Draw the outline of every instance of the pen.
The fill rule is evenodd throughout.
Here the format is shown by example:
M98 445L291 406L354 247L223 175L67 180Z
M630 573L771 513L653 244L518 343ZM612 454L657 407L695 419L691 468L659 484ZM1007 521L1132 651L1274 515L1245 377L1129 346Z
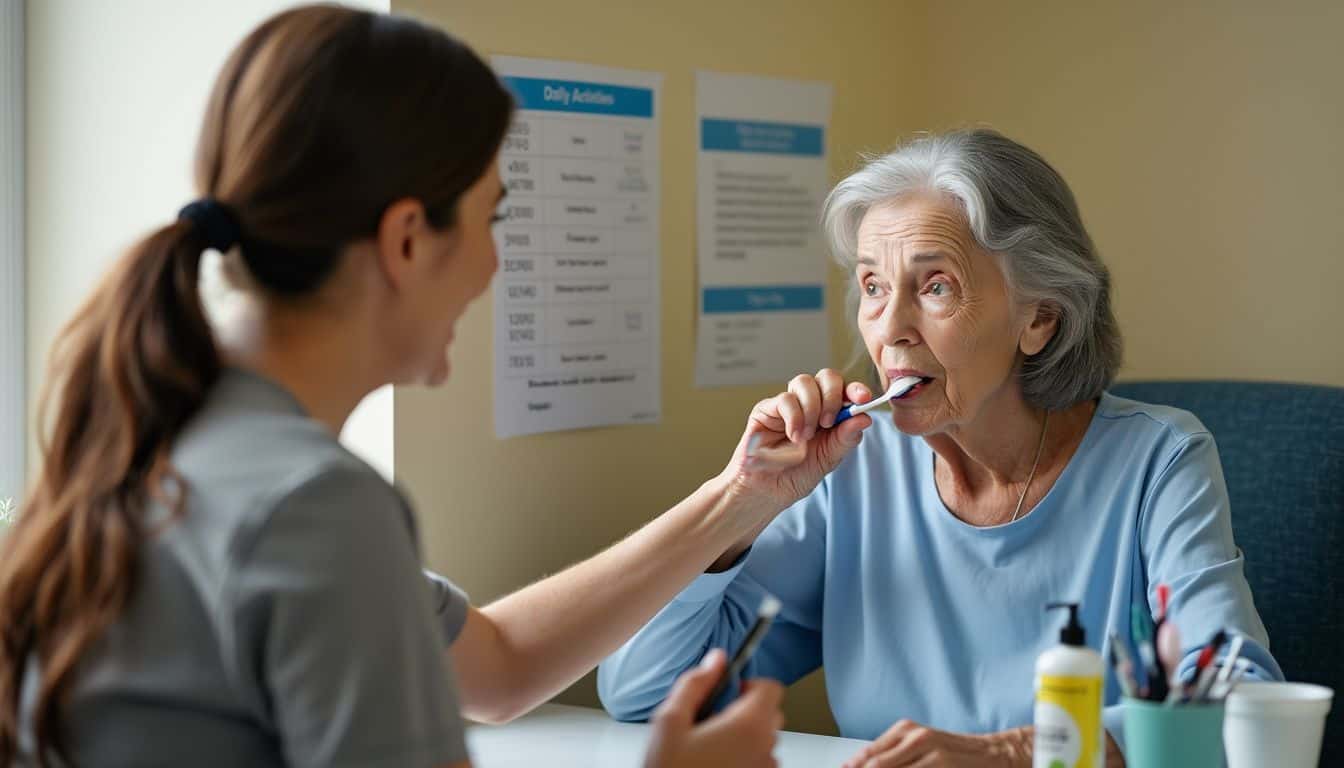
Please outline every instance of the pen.
M1218 669L1211 665L1200 672L1194 685L1194 689L1191 695L1191 702L1196 703L1208 700Z
M1240 680L1248 671L1252 665L1249 659L1243 658L1238 658L1235 663L1227 666L1233 672L1225 679L1217 679L1211 687L1209 695L1210 699L1216 701L1225 701L1237 685Z
M1221 692L1223 698L1228 697L1236 686L1249 670L1251 666L1249 659L1243 658L1239 658L1235 666L1236 668L1228 681L1224 684L1224 688Z
M1239 658L1244 642L1244 636L1240 634L1236 634L1233 638L1229 652L1222 661L1220 670L1215 682L1220 683L1227 683L1231 676L1234 666Z
M696 723L707 719L713 711L714 704L735 679L739 677L781 608L779 600L768 594L762 599L755 621L742 644L732 658L725 672L697 712Z

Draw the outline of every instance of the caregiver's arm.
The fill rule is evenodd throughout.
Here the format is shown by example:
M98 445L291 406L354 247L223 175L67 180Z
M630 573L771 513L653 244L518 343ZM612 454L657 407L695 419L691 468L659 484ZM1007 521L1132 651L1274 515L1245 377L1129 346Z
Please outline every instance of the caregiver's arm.
M827 370L816 377L798 377L787 392L757 404L727 468L674 507L602 553L480 609L470 609L464 627L450 651L457 672L465 716L487 722L503 722L520 715L565 689L615 650L696 577L731 552L739 553L784 509L807 493L856 445L871 419L858 416L831 430L817 431L816 424L831 422L845 395L862 402L872 397L861 383L845 386L837 373Z

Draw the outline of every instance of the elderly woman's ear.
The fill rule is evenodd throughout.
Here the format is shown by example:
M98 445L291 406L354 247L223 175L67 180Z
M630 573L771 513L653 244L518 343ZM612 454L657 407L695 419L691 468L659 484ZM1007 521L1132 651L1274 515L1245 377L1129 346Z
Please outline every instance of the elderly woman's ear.
M1058 319L1059 313L1057 307L1045 302L1034 302L1026 309L1031 313L1031 319L1024 328L1019 339L1019 349L1025 356L1029 357L1040 353L1058 330Z

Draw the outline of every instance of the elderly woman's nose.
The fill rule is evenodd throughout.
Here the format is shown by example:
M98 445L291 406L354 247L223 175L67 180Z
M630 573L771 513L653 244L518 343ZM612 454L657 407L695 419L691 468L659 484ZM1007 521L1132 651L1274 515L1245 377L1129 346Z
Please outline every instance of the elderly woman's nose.
M878 326L881 341L884 346L895 346L903 342L909 343L917 340L918 335L913 323L912 301L902 291L893 291L884 308Z

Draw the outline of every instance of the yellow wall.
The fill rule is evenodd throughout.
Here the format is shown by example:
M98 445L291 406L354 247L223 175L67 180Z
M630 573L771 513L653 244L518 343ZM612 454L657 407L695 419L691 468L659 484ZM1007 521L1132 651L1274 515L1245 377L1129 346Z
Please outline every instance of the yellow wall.
M1016 2L945 0L818 2L597 2L394 0L393 8L440 24L485 52L550 57L663 72L663 423L656 427L606 429L495 441L491 421L491 308L485 300L464 319L453 351L454 375L443 391L397 390L395 434L398 476L419 503L428 559L484 602L597 551L681 497L724 462L750 405L775 387L698 391L690 387L694 320L693 73L696 68L830 81L836 88L830 151L836 177L853 167L859 150L879 150L914 131L985 122L1043 152L1074 186L1088 224L1117 280L1117 308L1128 345L1126 377L1236 377L1285 379L1344 385L1344 257L1344 109L1337 80L1344 63L1337 37L1344 24L1344 4L1264 4ZM823 694L815 677L791 691L787 707L792 729L831 729ZM849 348L838 282L830 292L835 362L843 363ZM590 677L563 698L572 702L595 702Z
M596 0L504 2L393 2L394 9L434 22L472 43L481 52L557 58L663 72L662 193L663 416L660 426L601 429L495 441L492 433L491 305L484 299L463 318L452 352L453 376L441 391L399 389L396 394L396 472L418 504L428 561L460 582L480 604L597 551L671 505L723 466L753 403L784 385L702 391L692 389L695 266L694 231L694 70L701 69L828 81L836 85L830 148L835 177L852 168L858 151L882 149L915 125L918 82L901 74L909 69L906 33L882 0L854 4L846 14L816 2L688 0L629 4ZM791 727L828 728L829 716L815 679L790 705ZM830 293L837 359L848 349L838 312L843 296L835 285ZM596 703L591 676L564 699L573 702Z
M1116 279L1117 312L1128 345L1124 377L1245 377L1344 385L1344 101L1340 75L1344 70L1344 4L1333 0L1286 2L1170 2L1165 0L1113 3L942 0L928 3L926 67L930 112L920 118L931 129L986 122L1042 152L1072 184L1087 223Z

